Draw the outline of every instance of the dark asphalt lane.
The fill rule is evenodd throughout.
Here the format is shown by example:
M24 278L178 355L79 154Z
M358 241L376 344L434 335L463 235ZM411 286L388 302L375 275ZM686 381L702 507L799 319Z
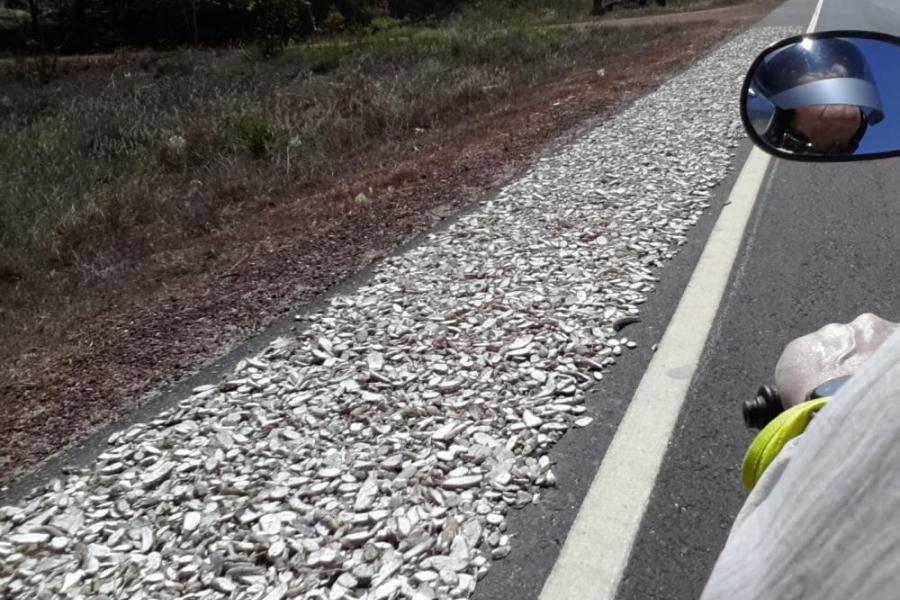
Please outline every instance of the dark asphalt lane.
M768 360L772 351L769 347L760 350L754 369L741 370L741 360L732 365L737 371L711 375L710 381L740 382L726 399L722 391L693 387L689 403L690 420L698 420L707 424L696 443L686 443L680 438L685 429L683 420L666 462L661 494L654 496L653 504L667 509L680 502L672 511L655 509L646 521L619 598L696 598L742 500L739 477L742 454L752 437L743 427L738 406L746 388L752 388L772 370ZM508 531L513 537L514 552L507 559L496 562L476 589L475 600L537 600L607 448L652 356L649 347L662 337L714 223L733 186L737 170L715 191L712 207L692 233L689 242L661 274L662 281L648 303L642 307L642 323L628 328L628 336L639 343L638 350L611 371L602 384L587 400L588 414L596 419L588 429L564 437L550 453L559 487L544 491L539 503L508 514ZM806 29L818 0L790 0L763 20L759 26L797 26L798 32ZM742 165L750 150L749 142L741 145L735 164ZM700 500L690 497L695 487L704 490ZM675 455L695 453L694 460L687 462ZM712 410L696 399L701 397L716 404Z
M474 600L536 600L558 556L566 537L617 427L652 357L652 346L660 341L680 299L713 226L737 176L735 170L712 192L711 207L692 231L688 242L664 269L656 290L641 308L641 323L630 326L622 332L639 345L604 376L603 384L594 389L586 398L587 415L595 419L589 427L567 434L550 452L558 482L558 487L543 491L539 502L507 515L508 532L513 538L513 552L509 558L494 563L485 578L478 583ZM750 145L746 142L737 151L737 163L742 164L749 153Z
M778 162L770 173L770 188L761 196L725 301L662 468L620 592L619 599L690 599L698 596L744 497L739 480L740 461L753 436L742 427L739 405L759 384L770 381L776 360L787 341L834 321L846 322L867 311L892 320L900 320L900 264L896 250L900 220L900 174L894 161L836 167Z
M900 224L900 162L892 161L825 166L775 161L754 210L726 295L668 451L618 595L620 600L697 598L744 497L740 484L740 461L753 435L743 428L739 403L770 378L780 351L788 341L832 321L847 321L866 310L900 321L900 260L894 258ZM630 399L674 311L712 227L736 177L736 170L716 191L711 206L677 257L663 270L661 283L642 310L642 322L625 330L640 345L613 369L587 402L594 424L563 439L551 453L559 486L545 491L539 503L509 514L508 533L514 536L512 556L495 563L476 590L476 600L536 600ZM899 33L900 0L825 0L819 29L856 28ZM111 432L146 417L141 413L98 434L84 447L67 452L31 476L0 492L0 504L22 498L31 486L54 475L62 464L88 464ZM288 319L248 346L238 348L209 371L199 374L146 407L151 414L177 401L189 387L214 380L241 356L298 325ZM816 0L789 0L759 25L806 27L815 8ZM739 150L735 164L742 165L750 149L746 142ZM365 280L366 274L347 284L347 290Z
M833 321L847 322L865 311L900 321L900 260L896 251L900 229L900 172L897 159L835 166L774 161L750 224L722 306L660 473L619 593L618 599L697 599L745 496L740 485L740 463L752 436L741 424L740 402L772 378L775 362L788 341ZM817 29L867 29L896 34L900 31L900 3L884 0L853 1L825 0ZM789 2L762 24L809 24L815 1Z
M818 30L835 29L857 29L880 32L895 35L900 33L900 4L895 0L825 0Z

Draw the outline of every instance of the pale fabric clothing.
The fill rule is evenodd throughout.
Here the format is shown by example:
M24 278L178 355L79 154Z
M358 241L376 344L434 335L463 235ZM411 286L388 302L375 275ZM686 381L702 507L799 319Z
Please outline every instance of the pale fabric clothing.
M703 593L702 600L794 599L839 600L895 600L900 598L900 336L896 333L814 418L804 434L787 445L749 495Z

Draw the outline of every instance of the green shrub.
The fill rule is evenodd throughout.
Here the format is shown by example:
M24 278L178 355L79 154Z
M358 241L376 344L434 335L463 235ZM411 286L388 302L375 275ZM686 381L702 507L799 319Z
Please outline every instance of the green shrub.
M287 144L287 134L273 123L264 115L260 113L248 113L226 119L226 130L230 132L233 148L245 151L255 159L263 159L276 153Z
M310 3L306 0L249 0L249 8L256 20L257 27L262 44L262 54L267 57L271 56L281 51L290 40L295 37L307 37L315 31L315 22Z
M337 33L343 31L346 26L346 20L340 12L332 10L329 14L324 23L324 28L333 33Z
M403 28L407 24L402 20L388 16L379 16L373 18L370 23L369 28L370 33L376 34L379 33L393 33Z

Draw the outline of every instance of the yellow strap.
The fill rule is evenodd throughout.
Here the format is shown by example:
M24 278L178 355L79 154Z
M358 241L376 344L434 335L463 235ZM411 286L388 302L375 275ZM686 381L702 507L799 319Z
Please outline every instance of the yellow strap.
M744 458L742 473L743 484L748 493L753 488L762 476L766 469L778 455L786 443L803 433L814 415L827 403L830 398L822 398L802 403L783 412L770 422L754 439Z

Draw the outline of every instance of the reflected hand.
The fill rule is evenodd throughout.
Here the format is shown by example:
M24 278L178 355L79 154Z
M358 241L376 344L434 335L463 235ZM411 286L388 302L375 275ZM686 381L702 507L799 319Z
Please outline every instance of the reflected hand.
M826 153L845 148L858 132L862 124L862 116L858 107L849 105L818 105L799 108L795 110L792 121L792 128L801 133L809 139L815 152Z
M849 324L829 324L815 332L794 340L787 345L776 366L775 378L784 408L787 409L804 401L809 392L826 381L858 372L867 361L890 336L899 325L868 313L859 316Z

